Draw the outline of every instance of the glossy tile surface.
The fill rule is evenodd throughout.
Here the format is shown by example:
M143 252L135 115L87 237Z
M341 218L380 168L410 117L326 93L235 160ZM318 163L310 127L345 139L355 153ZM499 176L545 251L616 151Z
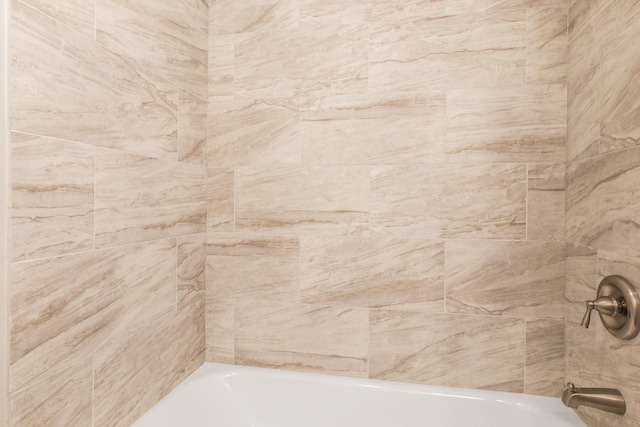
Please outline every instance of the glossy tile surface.
M369 183L368 168L357 166L352 167L300 168L296 167L280 168L239 168L235 169L236 231L317 233L322 234L346 234L361 233L369 229Z
M524 322L518 319L444 314L432 314L381 310L371 312L370 361L370 377L395 381L426 383L437 385L455 386L519 392L523 392L524 368Z
M207 230L211 231L228 232L234 231L234 211L235 207L234 200L234 173L233 169L219 168L208 169L207 188Z
M465 162L563 162L565 157L566 121L566 91L563 85L533 86L509 88L466 90L451 90L447 96L447 115L448 119L447 142L447 150L450 160Z
M551 318L562 319L565 272L565 242L530 242L448 241L446 245L446 311L450 313L467 313L501 315L516 317Z
M566 169L564 164L540 164L528 166L528 189L527 236L528 240L565 241L565 237L566 179Z
M206 358L207 362L227 363L234 364L234 344L235 326L234 305L232 301L212 299L208 298L206 301Z
M96 247L104 247L146 241L205 231L206 223L206 171L204 167L104 150L100 150L96 157L95 170L95 219Z
M367 377L368 312L363 309L343 308L314 305L294 305L265 302L245 302L237 305L235 313L235 363L239 364L298 370L359 377Z
M295 0L252 0L241 2L236 2L232 0L211 0L210 5L210 33L215 34L225 34L255 32L299 27L299 2Z
M26 0L22 2L33 8L38 10L88 37L93 38L95 33L95 0L59 0L54 2L46 0Z
M526 342L527 346L525 372L525 393L549 396L560 397L564 389L565 357L565 330L564 319L540 319L526 321Z
M196 164L206 164L207 136L207 103L204 99L208 99L203 94L199 94L205 98L192 95L188 92L180 90L178 100L178 125L177 144L178 160Z
M554 7L534 7L527 10L527 84L566 84L567 76L568 35L567 26L567 6L559 2L560 6Z
M300 298L303 303L326 304L334 306L382 308L380 307L402 308L432 312L442 312L444 308L444 242L415 239L405 239L385 237L349 237L306 237L301 240L300 253Z
M203 304L204 302L206 287L206 234L203 233L194 235L177 238L177 297L178 301L177 310L185 310L192 309L193 304ZM203 318L204 320L204 313L202 313Z
M348 95L305 100L302 106L302 161L307 164L411 164L429 162L441 162L445 160L445 137L446 133L445 96L403 95L393 96L359 96Z
M396 234L417 234L423 237L434 238L492 238L523 239L525 232L525 182L526 168L521 165L460 164L455 165L399 166L377 166L371 168L371 188L372 195L371 228L375 233Z
M94 249L94 181L93 177L95 148L91 146L29 135L15 133L11 133L11 221L12 233L10 255L11 261L20 261Z

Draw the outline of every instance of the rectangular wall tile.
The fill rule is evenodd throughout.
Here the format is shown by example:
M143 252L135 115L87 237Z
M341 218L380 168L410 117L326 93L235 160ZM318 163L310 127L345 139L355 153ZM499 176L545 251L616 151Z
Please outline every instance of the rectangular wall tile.
M96 40L114 52L127 58L133 67L150 81L165 80L170 81L178 87L189 91L194 95L204 97L207 92L207 54L208 38L207 33L208 9L205 2L186 0L141 0L134 2L123 0L96 0Z
M143 157L124 153L100 150L96 156L95 197L95 227L97 247L105 247L178 236L178 235L204 232L206 227L206 169L200 166Z
M129 426L196 369L204 362L204 343L201 338L204 334L203 310L205 304L201 302L199 310L188 313L169 313L157 319L153 327L145 328L123 336L118 340L97 354L94 363L94 423L95 427Z
M560 397L564 389L565 380L564 376L565 372L564 358L565 354L565 331L564 320L536 319L538 320L526 320L526 355L525 378L525 393L556 397Z
M369 72L370 90L374 92L387 91L428 91L461 88L511 86L525 83L526 35L526 18L524 9L509 12L457 15L417 19L389 23L373 24L371 30Z
M159 81L152 84L136 73L124 59L86 37L82 37L62 24L18 2L13 2L12 11L10 87L10 125L12 130L53 137L139 153L151 156L176 159L176 115L177 93L172 85Z
M544 162L548 163L563 162L565 158L566 128L566 91L564 85L538 86L450 91L447 96L447 150L450 160L466 162Z
M386 166L372 167L372 201L371 228L375 233L398 234L415 234L430 238L488 238L523 239L525 234L525 219L526 167L521 165L451 165L404 166Z
M353 166L354 167L260 168L237 168L235 177L236 181L236 231L286 232L329 234L346 234L361 233L368 230L369 222L369 176L367 167Z
M623 255L640 256L640 248L637 243L640 238L640 232L638 214L640 210L640 201L637 197L637 184L640 180L640 147L574 162L568 169L567 206L567 241L579 245L595 247L604 250L614 251Z
M237 304L235 314L236 327L235 338L235 363L243 365L249 365L359 377L367 377L368 312L364 309L341 308L312 305L290 305L261 302Z
M208 110L206 101L183 90L180 90L178 100L178 113L177 148L178 160L196 164L206 164L207 135L207 118Z
M210 4L210 34L227 34L251 32L260 32L271 31L280 29L295 28L299 27L299 2L295 0L251 0L240 2L229 0L213 0Z
M476 11L489 10L501 10L524 9L536 6L540 7L547 6L560 6L565 5L566 0L475 0L471 1L467 0L446 0L446 9L447 13L455 14L468 13Z
M565 186L565 164L549 164L528 165L528 190L527 233L528 240L565 241Z
M217 104L210 108L209 132L208 166L215 167L275 165L299 164L301 139L300 134L300 104L298 99L261 100L237 97L235 102Z
M304 31L292 30L245 34L237 37L235 48L235 72L234 81L236 94L261 98L277 98L325 94L362 93L367 91L367 62L368 34L367 27L363 25L306 26Z
M32 7L81 33L84 36L93 38L95 33L95 0L58 0L54 1L42 0L25 0L24 3Z
M206 303L206 361L210 362L234 364L234 342L235 328L234 305L232 301L207 298Z
M527 84L565 84L567 75L568 36L567 25L567 8L564 4L559 7L536 7L528 9L527 14Z
M219 232L230 232L234 231L234 173L233 169L217 168L208 169L207 192L207 230Z
M177 238L177 310L192 310L194 304L200 304L204 302L206 287L206 263L207 251L206 241L207 235L205 233Z
M94 191L93 178L95 147L23 134L11 133L11 260L19 261L93 249Z
M150 319L176 306L176 244L172 239L145 244L13 264L10 270L11 361L10 373L12 390L19 390L40 380L63 368L90 357L101 345L125 332L145 327Z
M10 425L14 427L49 426L85 427L92 425L93 396L92 369L91 361L88 359L47 378L36 384L20 391L10 397Z
M300 295L302 303L307 303L354 307L386 307L403 308L433 312L442 312L444 308L444 243L439 241L383 237L370 237L348 236L344 237L306 237L301 240L300 257L300 274L301 280Z
M524 320L481 316L469 316L386 311L373 311L371 315L370 354L370 377L375 378L396 381L519 392L523 392L524 360Z
M299 239L295 237L269 237L233 235L224 236L209 234L207 250L207 294L208 298L266 300L288 302L297 302L299 294Z
M563 301L565 278L565 242L502 242L480 241L448 241L446 245L446 312L451 313L467 313L511 316L515 317L552 318L561 319L563 315Z
M388 96L377 96L349 95L314 99L310 99L303 103L302 109L303 161L308 164L399 164L433 162L443 162L445 158L446 118L445 96L406 95Z
M209 31L208 56L208 94L211 101L218 99L229 101L233 101L234 90L235 56L235 37L231 35L218 36Z

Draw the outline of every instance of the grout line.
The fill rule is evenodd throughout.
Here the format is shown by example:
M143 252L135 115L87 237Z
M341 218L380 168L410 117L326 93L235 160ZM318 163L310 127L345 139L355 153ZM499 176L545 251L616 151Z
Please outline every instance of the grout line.
M524 322L524 338L523 343L524 341L523 370L523 393L527 393L527 342L526 338L527 332L527 320L525 317Z

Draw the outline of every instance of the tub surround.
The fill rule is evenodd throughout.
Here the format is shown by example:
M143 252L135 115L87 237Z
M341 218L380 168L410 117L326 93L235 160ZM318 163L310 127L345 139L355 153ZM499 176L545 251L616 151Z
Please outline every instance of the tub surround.
M213 1L210 10L209 57L207 304L207 359L213 361L435 384L465 386L559 396L564 386L564 352L563 301L565 260L564 228L565 196L564 168L566 135L567 5L564 0L538 2L500 1L257 0L245 2Z

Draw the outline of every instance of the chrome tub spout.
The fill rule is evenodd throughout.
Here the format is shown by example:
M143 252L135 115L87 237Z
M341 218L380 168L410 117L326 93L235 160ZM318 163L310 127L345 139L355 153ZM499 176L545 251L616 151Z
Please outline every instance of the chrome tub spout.
M605 411L623 415L626 411L626 404L623 396L617 389L599 388L577 388L574 384L569 382L566 386L562 399L563 403L567 406L576 409L580 406L586 406Z

